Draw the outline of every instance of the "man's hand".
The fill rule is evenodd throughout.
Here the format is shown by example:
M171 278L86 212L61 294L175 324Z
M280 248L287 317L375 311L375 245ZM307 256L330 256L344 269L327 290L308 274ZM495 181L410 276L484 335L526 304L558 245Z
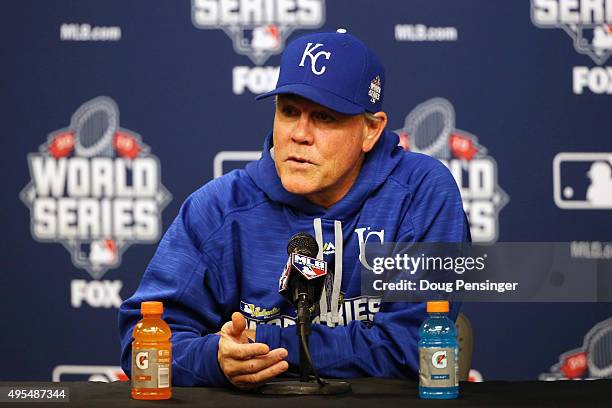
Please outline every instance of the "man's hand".
M261 343L249 343L249 337L254 341L254 330L246 330L246 321L243 315L235 311L232 315L232 321L224 324L219 333L220 337L218 351L218 359L221 369L230 382L238 388L243 389L251 389L262 385L268 380L282 373L288 369L288 363L284 361L288 353L286 349L280 348L270 351L268 345Z

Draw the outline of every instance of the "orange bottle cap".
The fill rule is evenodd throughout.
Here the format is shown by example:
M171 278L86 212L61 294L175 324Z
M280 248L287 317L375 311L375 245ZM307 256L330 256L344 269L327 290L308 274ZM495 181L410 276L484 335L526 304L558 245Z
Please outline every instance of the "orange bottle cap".
M141 303L141 311L142 315L149 314L162 314L163 312L163 303L158 301L147 301Z
M447 301L428 301L427 303L427 307L426 309L428 313L448 313L449 311L449 302Z

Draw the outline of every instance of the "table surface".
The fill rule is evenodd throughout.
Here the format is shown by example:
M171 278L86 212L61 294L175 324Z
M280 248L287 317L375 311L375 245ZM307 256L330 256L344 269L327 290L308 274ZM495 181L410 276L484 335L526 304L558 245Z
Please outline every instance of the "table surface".
M271 396L237 391L233 389L211 388L195 388L173 387L173 399L164 401L135 401L130 398L130 382L99 383L93 382L62 382L58 383L10 382L0 382L0 386L5 387L13 386L22 387L33 386L60 387L68 387L70 391L70 403L36 403L35 406L43 408L52 406L63 407L73 406L86 407L158 407L174 406L189 407L193 406L251 408L322 408L326 407L375 408L384 408L420 406L512 406L555 407L559 406L612 407L612 380L593 380L544 382L540 381L518 382L489 381L481 383L460 383L460 398L453 400L422 400L418 398L418 387L415 382L395 379L366 378L348 380L352 386L352 393L336 396ZM0 408L11 406L22 407L33 404L0 402Z

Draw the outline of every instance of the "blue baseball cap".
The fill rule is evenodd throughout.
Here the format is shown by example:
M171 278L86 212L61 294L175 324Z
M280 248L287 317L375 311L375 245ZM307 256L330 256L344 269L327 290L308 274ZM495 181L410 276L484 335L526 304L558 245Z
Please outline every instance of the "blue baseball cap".
M383 93L385 77L384 67L373 51L360 40L343 29L333 33L317 33L304 35L291 42L284 51L281 60L279 79L274 90L257 96L257 100L280 94L296 94L338 112L353 115L367 111L375 113L382 110Z

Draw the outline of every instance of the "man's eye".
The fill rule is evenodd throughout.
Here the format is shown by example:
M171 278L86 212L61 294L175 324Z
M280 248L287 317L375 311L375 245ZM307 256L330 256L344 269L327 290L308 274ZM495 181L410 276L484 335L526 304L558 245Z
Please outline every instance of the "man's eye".
M322 122L327 123L334 122L335 120L335 118L329 114L325 112L317 112L313 113L314 118Z
M298 114L298 110L291 106L283 106L281 109L282 113L286 116L294 116Z

